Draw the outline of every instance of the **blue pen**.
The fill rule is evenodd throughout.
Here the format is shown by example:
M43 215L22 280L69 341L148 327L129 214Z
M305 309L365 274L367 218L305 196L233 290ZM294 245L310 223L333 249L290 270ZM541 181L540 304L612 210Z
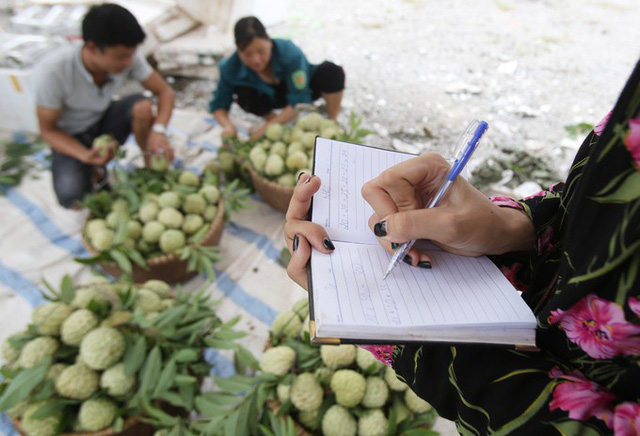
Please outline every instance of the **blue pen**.
M441 200L446 194L456 178L462 171L477 147L480 140L488 128L488 123L484 121L473 120L460 138L456 147L457 149L452 166L442 186L435 197L431 201L426 208L432 208L438 205ZM415 244L416 240L412 240L401 245L397 250L392 257L389 265L383 277L384 280L400 260L404 258L406 252Z

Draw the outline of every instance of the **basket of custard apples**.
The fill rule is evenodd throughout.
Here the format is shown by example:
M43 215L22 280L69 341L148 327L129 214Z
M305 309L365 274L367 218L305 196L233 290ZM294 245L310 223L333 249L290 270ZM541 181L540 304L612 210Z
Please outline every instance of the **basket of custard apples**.
M214 277L213 265L219 258L218 247L225 221L229 219L231 211L241 208L248 191L237 189L237 182L221 186L218 176L206 171L201 176L189 170L168 169L157 171L145 169L126 170L122 168L116 168L110 190L90 194L81 202L90 211L83 229L83 243L92 257L75 259L83 264L99 264L107 272L117 278L127 273L136 284L151 279L158 279L173 283L186 280L199 273Z

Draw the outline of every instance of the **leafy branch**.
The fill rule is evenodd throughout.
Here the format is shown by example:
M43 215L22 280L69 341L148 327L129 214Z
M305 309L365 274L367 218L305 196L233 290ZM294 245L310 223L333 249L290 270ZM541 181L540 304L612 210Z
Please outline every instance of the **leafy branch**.
M239 187L240 179L236 179L224 185L226 186L222 191L222 195L225 206L225 222L230 222L231 214L243 209L248 209L252 206L247 201L251 189Z
M346 128L342 130L337 139L342 141L354 143L358 144L362 142L365 137L376 132L374 132L362 127L362 118L355 115L353 111L350 114L349 124Z
M44 142L29 142L25 143L13 142L4 142L0 144L0 187L4 186L7 187L19 185L23 177L40 167L38 163L32 159L28 159L28 157L45 148ZM0 190L0 196L4 193Z

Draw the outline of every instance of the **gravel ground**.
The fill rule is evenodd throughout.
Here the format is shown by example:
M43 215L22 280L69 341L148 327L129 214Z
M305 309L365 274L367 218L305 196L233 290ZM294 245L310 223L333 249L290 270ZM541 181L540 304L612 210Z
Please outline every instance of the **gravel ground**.
M302 2L286 0L285 14L281 23L268 29L272 36L290 38L300 45L311 62L318 63L328 58L346 69L347 85L341 122L346 122L351 111L362 117L365 125L378 133L368 139L369 144L415 152L428 150L447 154L452 144L471 118L486 119L492 127L471 166L482 186L506 176L492 188L515 187L526 180L544 183L564 175L584 134L571 138L566 128L582 123L595 124L610 110L640 54L640 4L635 0L518 0L453 0L443 1L409 0L389 2L384 0L329 2L315 0ZM215 81L199 80L181 84L181 105L204 110ZM514 178L499 172L524 159L527 167L516 169ZM237 109L231 113L236 118L253 121Z

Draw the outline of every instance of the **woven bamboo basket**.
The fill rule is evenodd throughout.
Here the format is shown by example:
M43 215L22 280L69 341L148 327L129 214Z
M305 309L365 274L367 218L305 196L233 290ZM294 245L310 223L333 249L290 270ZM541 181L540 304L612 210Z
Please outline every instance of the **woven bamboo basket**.
M291 199L293 195L294 187L284 186L260 176L251 165L247 165L255 190L269 205L275 209L286 213Z
M104 429L96 432L62 433L61 436L152 436L155 431L154 427L141 421L134 417L130 417L124 422L123 430L115 434L111 428ZM21 420L15 419L12 421L15 428L20 435L26 436L27 434L21 426Z
M148 271L133 263L132 266L132 280L136 283L142 283L148 280L153 279L163 280L168 283L173 283L186 281L196 275L198 271L187 271L188 260L180 260L179 255L175 254L160 255L147 260ZM216 216L212 222L208 231L202 241L196 245L215 246L219 244L222 234L224 226L225 207L223 200L218 203L218 211ZM104 262L99 264L107 273L118 278L124 273L117 264ZM94 256L100 254L83 235L83 243L86 249Z

